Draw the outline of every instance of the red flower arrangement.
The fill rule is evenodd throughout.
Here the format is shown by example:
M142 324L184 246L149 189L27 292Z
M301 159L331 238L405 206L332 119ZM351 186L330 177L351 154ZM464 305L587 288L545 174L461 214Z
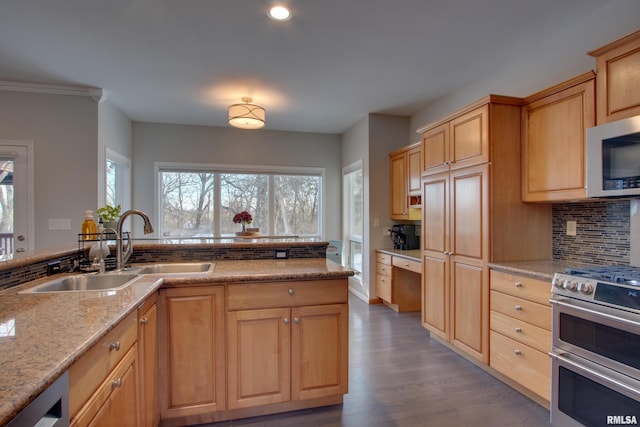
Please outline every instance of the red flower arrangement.
M244 211L234 215L233 222L236 223L249 224L252 222L252 218L251 214L246 211Z

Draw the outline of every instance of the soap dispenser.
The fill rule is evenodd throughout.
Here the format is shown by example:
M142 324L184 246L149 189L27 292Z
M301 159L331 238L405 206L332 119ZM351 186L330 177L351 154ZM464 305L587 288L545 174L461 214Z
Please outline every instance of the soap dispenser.
M92 215L93 211L91 210L85 210L85 219L82 224L82 236L83 240L92 240L96 238L97 229L97 225Z

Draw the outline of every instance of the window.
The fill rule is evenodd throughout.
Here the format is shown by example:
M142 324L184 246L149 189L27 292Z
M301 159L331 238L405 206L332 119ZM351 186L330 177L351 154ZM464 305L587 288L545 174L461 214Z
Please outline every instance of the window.
M361 160L343 169L343 179L344 227L345 239L347 242L347 258L349 263L349 267L355 271L358 277L362 272L363 252L362 254L363 232L363 196L362 165Z
M321 237L321 197L322 169L295 170L279 169L260 172L247 171L239 167L231 169L220 166L184 166L172 164L157 164L159 188L159 215L163 237L188 238L205 238L229 236L240 230L240 226L232 221L235 214L246 210L254 217L250 227L259 228L262 235Z
M107 148L106 151L105 192L105 204L112 206L121 205L123 212L130 208L130 185L131 181L130 174L130 160Z

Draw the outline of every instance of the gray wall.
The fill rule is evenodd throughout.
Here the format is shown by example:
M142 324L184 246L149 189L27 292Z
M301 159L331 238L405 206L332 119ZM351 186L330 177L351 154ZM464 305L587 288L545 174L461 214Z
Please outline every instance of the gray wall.
M494 73L478 76L474 81L467 84L461 84L456 91L433 103L427 108L411 116L410 129L415 130L490 93L521 97L525 97L590 70L595 70L595 59L585 53L596 49L638 29L640 13L640 1L634 0L602 1L602 6L593 9L582 19L576 22L570 22L560 28L530 34L528 46L522 50L522 55L499 58L499 65ZM531 73L532 68L538 69L540 63L548 65L543 73Z
M98 105L93 99L87 96L58 95L0 91L0 139L29 140L34 143L34 211L35 249L76 243L86 209L95 210L98 190L96 168L97 160ZM64 219L69 217L71 224L71 230L48 230L48 219Z
M155 183L154 166L155 162L172 162L210 164L304 167L325 168L324 199L323 207L325 216L323 227L323 240L341 240L341 202L340 137L336 135L258 130L249 131L229 128L133 122L133 193L134 207L150 213L153 221L157 223L156 207L154 205ZM135 221L133 231L135 236L141 237L141 221Z

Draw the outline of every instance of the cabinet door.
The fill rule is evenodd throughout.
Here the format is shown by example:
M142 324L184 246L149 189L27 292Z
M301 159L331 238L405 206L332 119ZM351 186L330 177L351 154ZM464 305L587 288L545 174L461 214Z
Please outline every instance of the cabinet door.
M204 414L225 409L225 381L224 324L224 286L210 286L193 288L170 288L161 291L160 306L161 325L160 332L160 401L162 418L170 418Z
M406 152L404 152L399 154L392 156L390 160L391 176L391 219L407 219L408 215L407 200L407 159Z
M489 204L488 165L482 165L451 172L450 179L450 229L451 237L450 250L455 257L466 257L468 263L472 260L479 261L488 260L489 244Z
M585 129L595 125L594 79L588 81L546 96L523 107L523 164L522 193L523 201L539 202L581 199L586 198L585 145Z
M120 362L77 414L71 422L71 427L110 427L114 426L133 427L139 426L138 383L138 372L137 345L134 344Z
M292 333L291 380L292 400L299 400L317 398L328 396L345 394L348 390L348 305L344 304L334 305L312 306L293 308L292 313L293 322Z
M227 312L228 370L228 399L229 409L242 408L289 401L291 397L291 312L289 308L274 308Z
M454 119L450 122L450 150L449 154L450 166L452 170L488 162L489 160L489 132L488 127L489 105L481 107L460 116Z
M449 149L449 124L445 123L422 133L422 156L423 174L427 174L437 173L449 170L449 162L450 158Z
M147 300L138 310L138 320L139 324L138 333L138 337L140 369L140 381L141 425L144 427L150 427L158 425L159 421L158 392L157 370L158 366L157 357L157 348L158 344L157 335L158 318L157 317L157 294Z
M438 174L426 176L423 183L423 219L422 236L423 240L422 285L422 325L434 334L446 340L449 338L449 202L449 173Z
M408 194L420 196L421 194L421 189L422 161L422 150L421 146L419 146L409 150L407 153L408 181Z

